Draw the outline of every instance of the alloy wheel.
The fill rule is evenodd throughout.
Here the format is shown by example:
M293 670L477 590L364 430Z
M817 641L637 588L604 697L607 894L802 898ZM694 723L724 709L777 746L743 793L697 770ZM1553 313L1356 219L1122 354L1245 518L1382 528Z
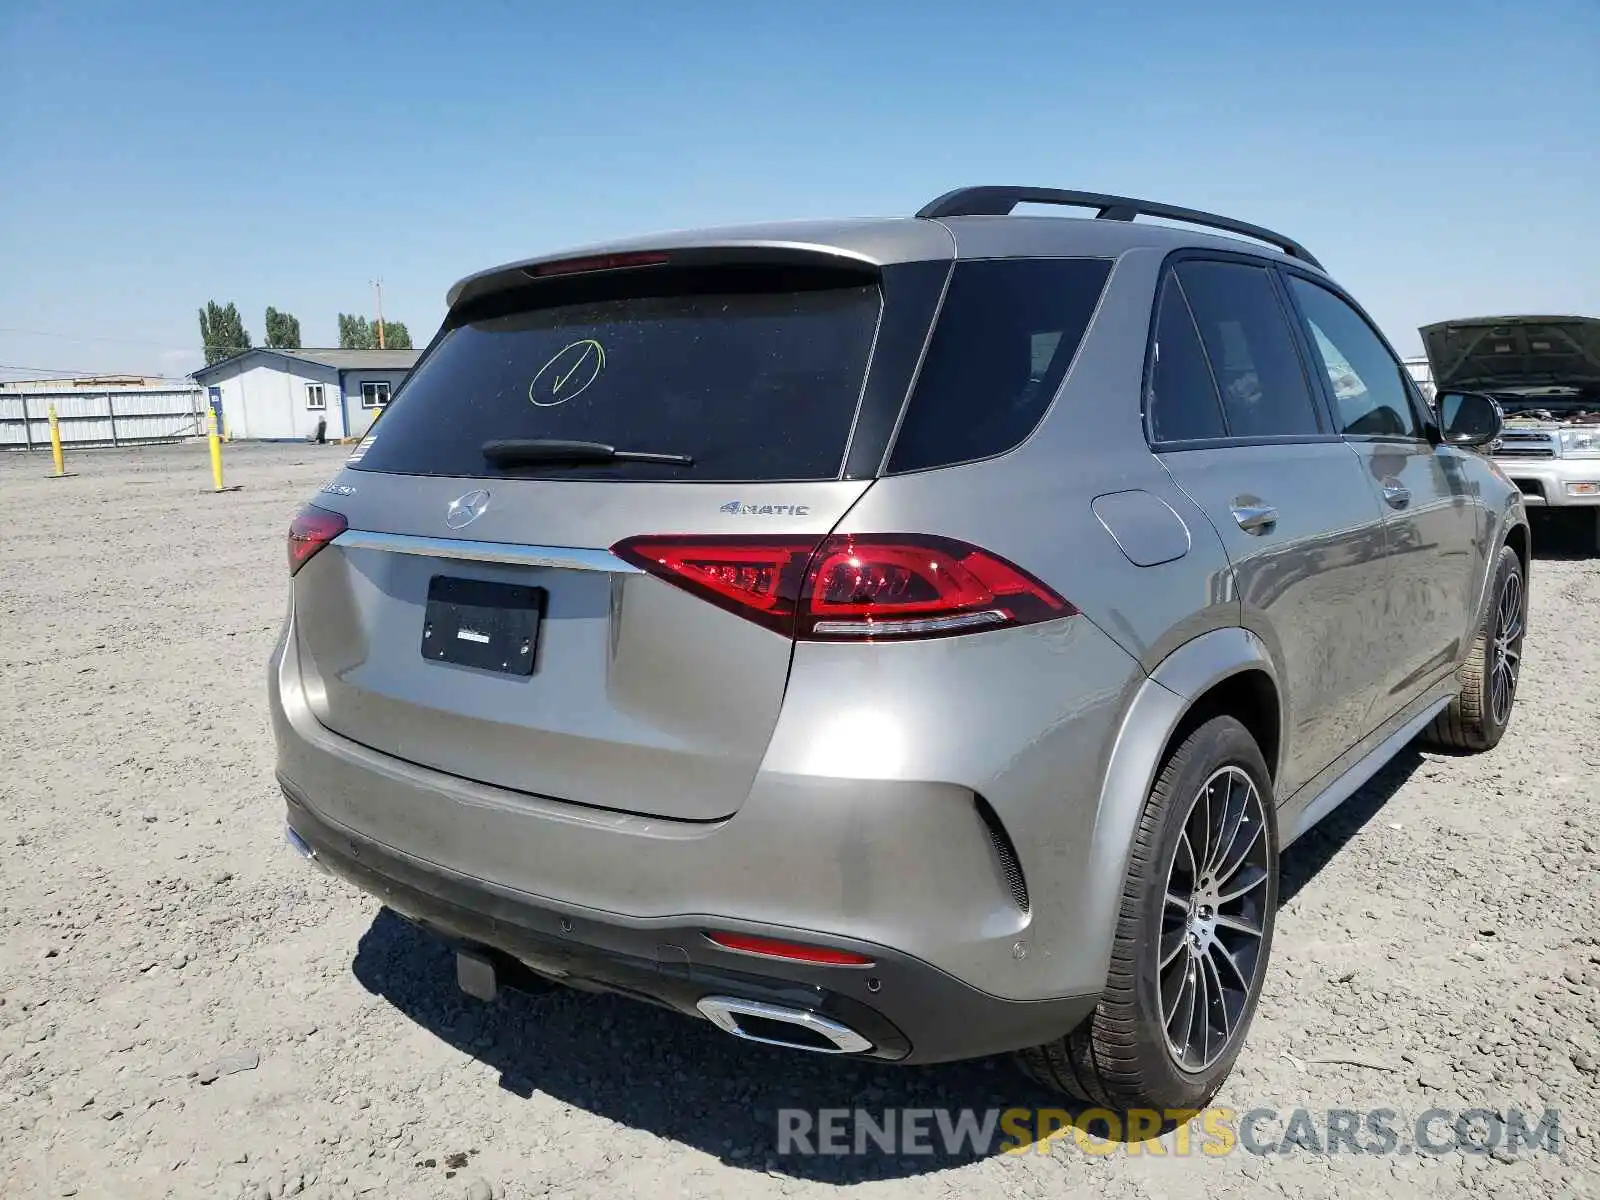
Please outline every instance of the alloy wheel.
M1492 716L1497 726L1503 726L1509 721L1519 675L1524 631L1522 577L1516 571L1507 576L1498 601L1491 652L1490 682L1489 691Z
M1266 813L1260 790L1246 770L1229 764L1212 773L1192 798L1168 872L1162 913L1158 975L1161 1018L1169 1054L1181 1070L1202 1072L1222 1057L1242 1027L1266 960L1262 950L1268 919L1270 852L1266 830Z

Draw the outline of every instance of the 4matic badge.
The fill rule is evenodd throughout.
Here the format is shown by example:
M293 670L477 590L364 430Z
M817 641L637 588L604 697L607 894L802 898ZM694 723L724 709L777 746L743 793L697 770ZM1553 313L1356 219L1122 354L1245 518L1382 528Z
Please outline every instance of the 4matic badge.
M735 500L722 505L718 511L725 514L745 516L780 515L802 517L809 515L809 506L805 505L768 504L764 505L750 504Z

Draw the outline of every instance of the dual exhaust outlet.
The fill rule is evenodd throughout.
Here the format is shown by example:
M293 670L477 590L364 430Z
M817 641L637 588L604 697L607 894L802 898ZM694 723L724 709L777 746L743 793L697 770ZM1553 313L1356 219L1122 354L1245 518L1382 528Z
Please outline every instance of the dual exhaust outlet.
M872 1042L838 1021L807 1010L729 996L702 997L695 1006L715 1026L742 1040L779 1047L828 1054L853 1054L872 1049ZM496 999L499 991L498 970L492 958L459 949L456 955L458 985L464 993L489 1003Z

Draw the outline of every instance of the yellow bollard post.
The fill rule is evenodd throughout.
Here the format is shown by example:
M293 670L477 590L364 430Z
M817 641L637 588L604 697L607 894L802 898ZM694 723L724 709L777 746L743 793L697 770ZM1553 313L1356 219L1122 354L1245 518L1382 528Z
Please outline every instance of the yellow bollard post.
M222 492L224 488L224 481L220 441L215 410L208 410L208 439L213 481L215 492Z
M48 420L54 470L54 476L59 477L65 476L64 465L64 455L60 437L58 415L55 405L51 403L48 409Z

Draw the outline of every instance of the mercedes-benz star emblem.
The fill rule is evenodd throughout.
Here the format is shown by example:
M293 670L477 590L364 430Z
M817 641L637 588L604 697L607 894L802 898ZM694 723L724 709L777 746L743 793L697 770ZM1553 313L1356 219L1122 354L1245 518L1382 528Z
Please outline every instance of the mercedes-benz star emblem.
M487 490L477 490L468 493L452 501L447 508L445 523L450 529L460 529L482 516L489 506L490 494Z

